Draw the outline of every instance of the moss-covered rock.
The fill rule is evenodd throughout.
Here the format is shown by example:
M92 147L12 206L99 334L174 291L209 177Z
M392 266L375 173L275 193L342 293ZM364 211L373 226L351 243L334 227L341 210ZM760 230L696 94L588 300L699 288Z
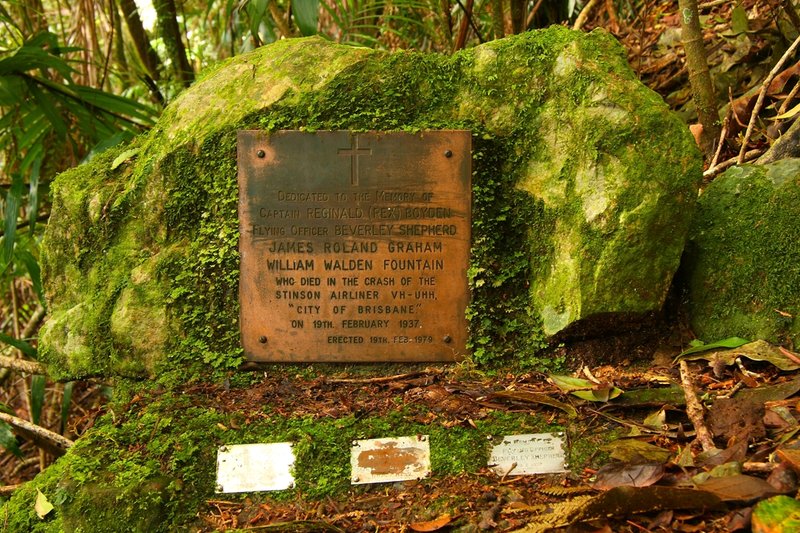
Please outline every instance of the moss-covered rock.
M41 352L53 375L61 377L95 375L145 376L178 370L181 380L210 370L236 368L242 360L239 338L236 131L240 129L334 129L377 130L468 129L473 131L474 203L471 266L470 345L475 361L486 362L509 356L542 369L553 363L535 356L550 336L596 315L636 315L660 308L682 250L700 171L700 158L690 135L656 95L639 83L627 65L622 48L604 31L583 34L556 27L490 43L449 57L409 52L389 53L337 45L318 38L284 40L221 64L178 98L148 135L60 176L55 183L53 215L45 237L43 264L51 316L41 335Z
M707 341L733 336L783 343L800 341L800 291L800 172L800 159L786 159L767 165L734 167L714 180L701 196L686 251L684 267L688 289L688 308L692 327L699 337Z

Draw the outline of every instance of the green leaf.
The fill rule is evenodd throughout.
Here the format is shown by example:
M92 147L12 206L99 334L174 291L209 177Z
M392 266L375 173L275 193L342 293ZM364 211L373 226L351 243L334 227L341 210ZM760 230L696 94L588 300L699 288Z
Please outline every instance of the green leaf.
M598 402L607 402L621 395L624 391L616 387L609 385L601 385L590 391L573 391L572 394L584 400Z
M6 197L4 223L4 236L3 261L7 263L11 260L12 255L16 238L17 221L24 185L23 176L15 172L12 176L12 185Z
M67 137L68 131L67 126L57 107L52 95L44 92L34 83L29 83L29 91L38 105L43 114L45 115L58 136L62 139Z
M649 415L644 419L643 424L648 427L657 430L662 430L666 422L666 412L664 408L663 408Z
M576 418L578 414L575 408L568 404L559 401L544 394L530 391L502 391L493 394L492 397L495 398L506 399L514 401L536 403L550 406L562 410L567 414L569 418Z
M43 306L46 304L41 276L41 270L38 262L28 249L17 249L15 252L15 258L25 265L32 282L34 290Z
M778 495L762 501L757 504L753 509L752 520L753 531L768 533L787 533L800 531L800 502L793 498L783 495Z
M739 3L731 12L731 29L735 35L746 32L748 29L748 20L745 8Z
M23 99L24 82L19 76L0 76L0 106L9 107L18 105Z
M67 421L69 413L72 394L75 382L71 381L64 384L62 401L61 408L60 428L60 432L62 435L65 433Z
M18 457L22 457L22 453L16 440L16 438L11 429L10 425L5 422L0 421L0 446L1 446Z
M319 7L319 0L292 0L292 11L297 25L303 36L311 36L317 34Z
M587 390L596 385L595 383L585 379L568 376L554 375L547 376L553 381L556 386L566 392L570 392L580 390Z
M773 120L782 120L791 118L800 113L800 103L788 111L784 113L773 118Z
M728 366L735 364L736 360L741 357L756 361L765 361L770 363L783 371L793 371L800 368L800 357L795 353L789 351L781 347L776 347L763 340L759 340L742 345L736 348L721 350L710 353L692 354L681 357L686 360L695 360L700 359L722 363Z
M29 231L32 236L35 232L36 220L38 215L39 199L38 190L39 192L39 181L43 155L40 155L34 159L29 177L29 199L28 203L29 219Z
M111 170L115 170L124 163L132 158L139 152L139 148L134 148L125 151L115 158L111 166Z
M0 332L0 342L7 344L21 351L26 356L34 359L37 358L37 349L35 348L25 341L19 340Z
M48 500L41 490L37 489L37 495L34 507L35 511L37 515L40 519L44 519L46 515L53 511L54 507Z
M584 379L569 376L549 375L548 377L561 389L585 400L599 402L606 402L621 395L624 391L610 384L602 383L597 383Z
M46 388L46 378L42 375L33 375L31 378L30 399L31 405L31 421L38 426L40 421L45 398Z
M682 352L676 357L675 361L680 360L683 356L710 350L717 348L737 348L751 341L737 337L731 337L716 342L694 346Z

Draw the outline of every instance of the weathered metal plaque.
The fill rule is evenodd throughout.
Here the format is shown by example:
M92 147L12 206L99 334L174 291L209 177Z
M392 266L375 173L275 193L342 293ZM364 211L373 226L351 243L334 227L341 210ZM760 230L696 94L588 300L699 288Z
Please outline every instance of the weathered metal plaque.
M217 492L226 493L285 490L294 487L294 477L292 472L295 460L292 443L283 443L253 444L221 446L218 451L217 460Z
M469 131L432 131L416 134L405 133L329 131L311 133L295 131L274 132L240 131L238 137L239 199L241 272L240 289L242 343L247 358L254 361L453 361L465 352L467 333L465 311L468 301L467 269L470 240L471 184L471 136Z
M566 471L565 454L563 447L563 439L558 435L547 433L539 434L526 434L505 436L500 444L493 447L488 464L498 475L526 475L550 473L557 473Z
M355 441L351 449L351 484L364 484L415 480L430 476L431 471L430 462L430 451L427 435L420 436L363 440Z

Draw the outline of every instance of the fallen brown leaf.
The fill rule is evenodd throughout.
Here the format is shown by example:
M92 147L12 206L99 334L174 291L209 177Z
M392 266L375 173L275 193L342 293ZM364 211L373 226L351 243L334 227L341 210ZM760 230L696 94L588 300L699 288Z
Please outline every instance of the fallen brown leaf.
M416 522L409 525L409 526L413 531L424 532L429 532L436 531L448 525L453 520L449 513L441 516L434 520L421 522Z

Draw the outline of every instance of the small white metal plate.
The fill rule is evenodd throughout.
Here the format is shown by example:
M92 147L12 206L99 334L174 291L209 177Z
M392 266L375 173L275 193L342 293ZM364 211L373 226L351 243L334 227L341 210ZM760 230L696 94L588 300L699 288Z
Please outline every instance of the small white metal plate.
M222 446L218 449L217 462L217 493L227 493L284 490L294 487L294 477L292 471L295 461L292 443L285 443L251 444Z
M427 435L420 436L376 439L354 441L351 450L351 484L364 484L415 480L430 476L431 471L430 462L430 449Z
M499 475L526 475L565 472L565 453L563 447L563 440L560 435L548 433L527 434L504 436L503 442L493 447L488 464L489 467Z

